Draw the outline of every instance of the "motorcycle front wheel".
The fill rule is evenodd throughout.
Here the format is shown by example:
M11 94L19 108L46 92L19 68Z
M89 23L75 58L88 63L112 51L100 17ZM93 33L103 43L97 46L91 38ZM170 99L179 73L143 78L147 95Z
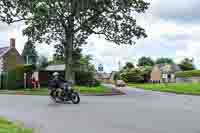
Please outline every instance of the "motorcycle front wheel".
M80 98L78 93L74 92L71 94L71 100L73 104L78 104L80 102Z

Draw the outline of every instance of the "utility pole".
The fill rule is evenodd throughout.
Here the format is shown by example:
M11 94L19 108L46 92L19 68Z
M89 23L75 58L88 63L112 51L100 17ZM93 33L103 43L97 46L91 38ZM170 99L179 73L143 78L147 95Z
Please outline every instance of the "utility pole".
M121 69L121 62L119 60L118 65L119 72Z
M98 70L101 74L104 70L104 68L102 64L99 64L98 69Z

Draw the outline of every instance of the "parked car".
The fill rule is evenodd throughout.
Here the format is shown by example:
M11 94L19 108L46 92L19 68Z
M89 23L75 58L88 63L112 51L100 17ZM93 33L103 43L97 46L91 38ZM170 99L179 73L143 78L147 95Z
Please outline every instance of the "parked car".
M125 87L126 85L126 83L122 80L117 80L115 84L117 87Z

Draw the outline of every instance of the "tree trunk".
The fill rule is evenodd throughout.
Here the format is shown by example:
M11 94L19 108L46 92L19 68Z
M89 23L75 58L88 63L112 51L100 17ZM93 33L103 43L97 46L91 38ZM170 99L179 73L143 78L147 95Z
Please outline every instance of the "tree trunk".
M73 50L73 30L74 22L72 17L69 21L69 24L68 31L66 32L64 44L65 52L65 80L72 81L74 80L73 75L72 64L73 66L73 60L72 56Z
M72 54L73 48L72 35L71 35L69 36L68 36L66 40L67 40L66 44L65 45L65 80L73 80L72 63L73 65L72 61L73 63Z

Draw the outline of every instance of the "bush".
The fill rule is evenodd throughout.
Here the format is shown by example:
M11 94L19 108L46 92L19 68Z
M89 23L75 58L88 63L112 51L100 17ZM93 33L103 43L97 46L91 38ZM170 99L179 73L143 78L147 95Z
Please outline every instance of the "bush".
M15 69L9 70L9 71L4 73L1 75L2 79L2 88L5 89L9 89L11 90L19 88L23 88L24 84L24 73L30 73L32 72L37 68L33 65L17 65Z
M3 79L3 83L2 88L5 89L16 89L17 84L16 86L17 83L16 78L16 71L14 70L11 71L3 73L3 77L2 75Z
M2 74L2 79L3 81L2 84L3 82L2 87L4 89L15 89L23 87L24 79L24 69L23 65L19 65L17 66L16 67L16 68Z
M121 79L119 71L118 73L117 71L114 75L114 81L119 80Z
M12 71L14 72L10 71L12 72L9 72L14 74L10 74L14 76L12 77L14 77L16 82L14 87L8 88L9 89L13 89L22 88L24 85L24 77L25 69L24 65L18 65L15 70Z
M101 82L95 79L94 80L92 87L93 86L100 86L101 84Z
M77 85L90 86L99 86L100 84L100 82L96 80L95 81L94 74L93 72L92 72L76 71L78 72L75 72L75 81Z
M179 72L176 73L176 77L196 77L200 76L200 70L193 70L189 71L185 71Z
M29 73L27 72L32 72L36 70L36 66L34 65L20 65L22 68L23 66L24 72Z
M140 70L134 69L126 71L125 71L121 73L121 77L123 81L124 80L126 82L130 82L139 83L144 82L144 79L143 74Z

